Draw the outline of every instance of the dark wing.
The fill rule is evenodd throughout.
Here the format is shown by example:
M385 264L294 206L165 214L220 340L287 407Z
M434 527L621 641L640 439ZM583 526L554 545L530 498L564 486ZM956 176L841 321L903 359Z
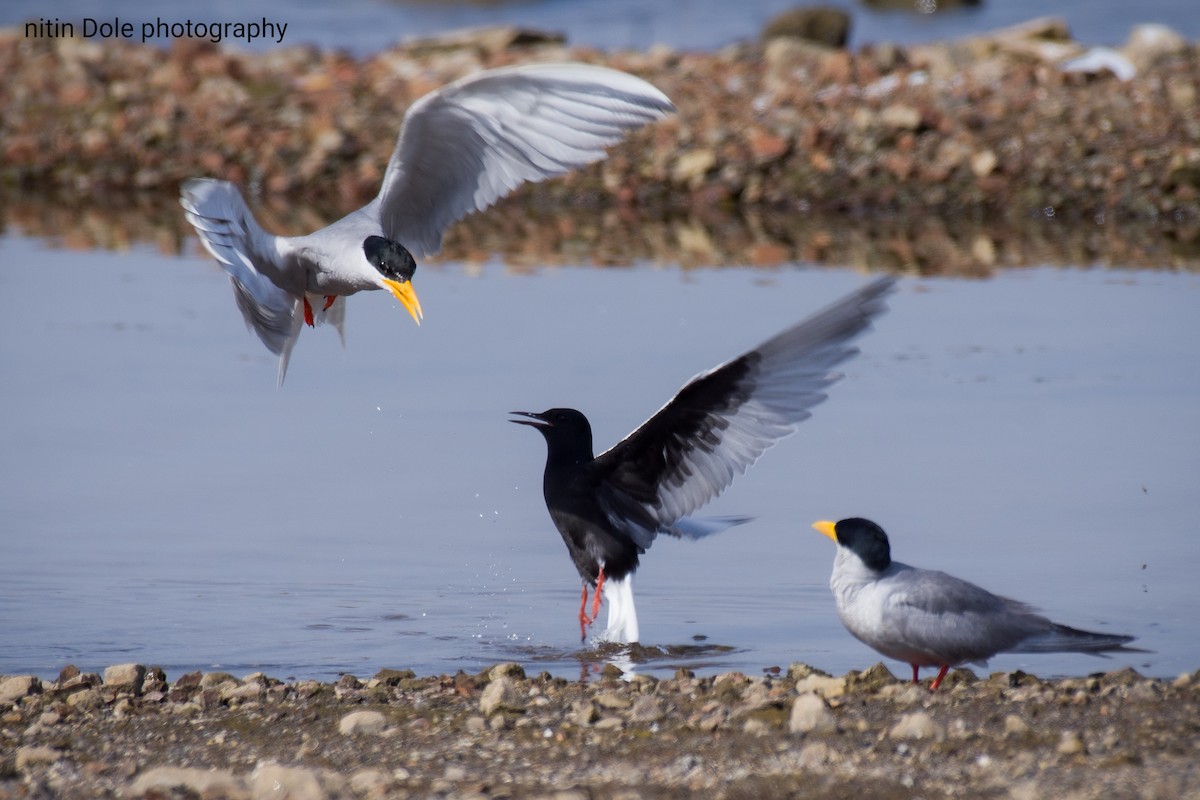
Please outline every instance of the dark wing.
M826 396L824 390L842 376L830 370L858 352L849 343L868 328L872 318L884 310L883 298L895 287L893 277L876 280L806 320L778 334L752 350L692 379L663 408L617 445L596 458L593 467L598 500L615 525L628 531L638 545L647 548L654 537L719 494L776 442L791 433Z

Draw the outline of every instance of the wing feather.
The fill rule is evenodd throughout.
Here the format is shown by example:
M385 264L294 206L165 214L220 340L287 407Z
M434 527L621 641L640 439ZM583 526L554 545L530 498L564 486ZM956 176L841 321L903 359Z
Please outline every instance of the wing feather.
M383 232L419 256L438 251L445 228L468 213L484 209L524 182L542 181L604 158L607 147L617 143L625 134L674 110L668 98L644 80L612 69L582 64L539 64L493 70L467 77L419 99L407 112L378 197L378 209Z
M594 467L600 505L616 526L627 530L640 547L648 547L658 533L663 532L723 491L774 443L795 431L797 425L812 414L810 409L825 399L824 390L842 376L829 370L858 352L849 342L869 328L871 320L885 309L883 299L894 287L894 278L880 278L808 319L784 331L750 351L692 379L666 405L621 442L596 458Z

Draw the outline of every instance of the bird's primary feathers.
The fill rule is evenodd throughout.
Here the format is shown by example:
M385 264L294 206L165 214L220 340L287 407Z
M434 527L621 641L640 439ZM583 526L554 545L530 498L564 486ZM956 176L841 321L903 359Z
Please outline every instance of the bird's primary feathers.
M976 585L942 572L917 568L891 560L889 538L877 524L859 517L836 522L818 521L813 527L839 544L830 583L840 620L855 637L885 656L911 664L915 682L919 666L939 666L940 672L932 687L936 689L949 667L969 662L982 664L998 653L1084 652L1098 655L1114 651L1133 651L1125 646L1134 637L1084 631L1054 623L1019 601L996 595Z
M525 418L512 421L538 428L548 443L543 489L548 509L584 582L585 598L588 586L628 581L638 564L638 559L660 534L696 538L748 520L736 517L699 520L689 516L731 484L772 445L789 434L826 398L825 390L841 377L833 368L857 352L850 342L869 327L871 319L884 309L883 297L895 286L892 278L881 278L738 357L693 378L665 406L624 439L599 456L593 456L592 433L588 419L578 410L560 407L539 413L513 412ZM638 632L629 589L627 621L614 625L612 606L606 639L636 642ZM581 634L590 621L581 607Z
M248 326L280 360L278 378L282 384L290 354L303 323L323 318L342 330L345 296L364 290L389 289L419 323L422 311L411 283L416 258L438 251L445 228L470 212L484 209L522 183L549 179L598 160L628 132L674 111L669 99L649 83L620 71L592 65L566 63L528 65L490 70L458 80L419 99L407 110L378 195L369 204L307 236L281 237L265 232L254 218L237 187L225 181L193 178L182 183L180 203L206 249L221 263L233 282L236 300Z

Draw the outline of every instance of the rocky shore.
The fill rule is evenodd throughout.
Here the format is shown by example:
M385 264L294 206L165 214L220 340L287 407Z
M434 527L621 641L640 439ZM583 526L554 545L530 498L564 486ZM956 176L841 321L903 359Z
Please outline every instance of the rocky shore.
M908 47L877 45L851 52L783 36L703 54L656 47L647 52L599 52L507 27L400 46L363 59L302 46L246 54L195 40L177 40L169 49L77 39L29 39L16 29L0 32L0 206L8 223L39 236L47 228L91 246L118 246L124 236L177 248L185 233L173 201L180 181L192 175L220 176L247 186L266 226L283 234L311 230L368 200L378 189L405 108L420 95L476 70L520 62L574 60L600 63L641 75L663 89L679 107L674 117L637 133L594 168L520 191L499 208L453 228L445 246L449 258L481 258L497 251L516 263L619 263L659 257L681 263L870 262L882 268L974 274L1010 264L1059 261L1037 254L1039 240L1055 241L1067 263L1193 267L1200 262L1200 47L1157 25L1136 29L1118 55L1135 74L1118 76L1104 66L1074 69L1089 48L1071 40L1064 23L1049 19L961 41ZM64 213L76 224L54 226L45 216ZM153 229L130 231L130 216Z
M366 681L347 674L334 684L199 672L168 679L160 669L125 663L95 675L68 666L54 682L27 676L0 678L0 798L370 798L670 798L679 796L849 798L1189 798L1200 797L1200 671L1169 681L1144 678L1131 670L1048 682L1017 671L978 679L968 670L955 671L938 692L896 680L883 665L835 678L801 664L753 675L734 673L698 678L685 669L664 680L641 676L625 681L613 666L586 682L526 673L518 664L502 664L479 673L422 677L388 668Z

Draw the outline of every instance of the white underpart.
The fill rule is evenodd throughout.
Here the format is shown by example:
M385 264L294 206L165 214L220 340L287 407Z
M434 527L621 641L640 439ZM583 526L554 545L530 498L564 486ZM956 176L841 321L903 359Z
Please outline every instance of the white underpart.
M602 591L608 610L608 626L600 638L604 641L623 644L639 642L639 629L634 600L631 574L621 579L606 578Z

